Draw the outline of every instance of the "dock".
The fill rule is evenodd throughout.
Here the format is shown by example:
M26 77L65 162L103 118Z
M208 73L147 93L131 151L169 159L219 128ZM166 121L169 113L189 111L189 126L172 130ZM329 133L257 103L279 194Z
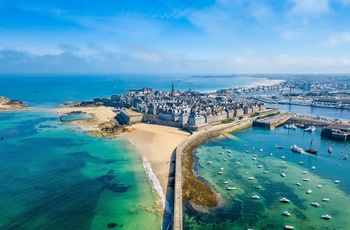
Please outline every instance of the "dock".
M276 127L281 125L287 121L293 116L289 114L277 114L277 115L266 117L259 119L255 119L257 120L253 121L253 126L264 127L271 129L275 129Z

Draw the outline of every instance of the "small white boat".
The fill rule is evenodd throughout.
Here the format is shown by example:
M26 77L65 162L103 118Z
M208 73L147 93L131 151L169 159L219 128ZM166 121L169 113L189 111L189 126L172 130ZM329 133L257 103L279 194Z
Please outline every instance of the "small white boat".
M315 126L310 126L306 128L303 130L306 132L314 132L316 130Z
M232 157L232 154L228 154L229 157Z
M308 174L308 172L307 171L303 171L303 174Z
M291 201L286 198L282 198L281 197L280 202L285 203L289 203Z
M310 169L315 170L315 166L311 166L313 167Z
M261 189L263 187L259 185L258 185L254 187L257 189Z
M279 174L283 177L286 177L286 174L284 173Z
M327 214L320 216L324 219L331 219L332 217L330 215Z
M263 166L262 165L258 165L258 168L263 168Z
M252 160L256 161L256 157L253 157Z
M227 150L228 153L231 153L231 150Z
M207 164L212 164L212 162L210 161L208 161Z
M294 229L294 227L290 225L286 225L285 224L284 229Z
M325 198L321 199L325 202L327 202L331 200L328 198Z
M260 149L260 152L263 152L263 149Z
M270 153L270 156L273 156L273 153Z
M223 184L228 184L228 181L224 181Z
M316 187L321 188L322 188L322 185L320 184Z
M252 150L254 150L254 147L252 147Z
M296 185L301 186L301 183L297 182Z
M281 159L285 159L285 156L281 156Z
M244 151L247 153L249 153L249 151L247 150Z
M284 149L284 146L278 145L276 145L276 148L279 149Z
M218 152L218 154L222 155L224 153L222 152Z
M320 207L320 204L316 202L312 202L311 205L315 207Z
M304 164L304 162L303 161L299 161L299 164Z
M254 157L258 157L259 156L255 154Z
M224 160L225 161L227 161L226 157Z
M309 188L306 193L309 194L313 193L312 192L311 188L310 190Z
M219 169L222 171L225 169L222 167Z
M263 171L264 174L268 174L270 172L266 171Z
M253 199L259 199L261 198L257 195L253 195L252 198Z
M254 180L256 178L252 177L248 177L248 180Z
M227 190L235 190L236 188L237 187L229 186L231 187L227 187Z
M340 183L342 181L338 180L333 181L336 183Z
M245 144L245 148L246 147L249 145Z
M224 173L221 171L217 173L220 175L222 175Z
M288 211L284 211L283 214L283 215L288 216L290 216L290 213Z
M310 179L308 178L303 178L303 181L310 181Z
M240 165L242 163L238 162L235 162L236 165Z

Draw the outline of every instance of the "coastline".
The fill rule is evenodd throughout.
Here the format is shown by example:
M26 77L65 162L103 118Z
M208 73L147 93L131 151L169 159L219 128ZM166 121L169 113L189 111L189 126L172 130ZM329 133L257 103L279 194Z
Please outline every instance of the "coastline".
M174 151L180 142L187 138L190 134L184 131L171 127L141 123L127 127L127 131L121 134L120 137L124 138L130 141L140 153L147 174L152 183L153 187L156 191L162 202L163 208L170 214L172 214L171 208L173 205L174 190L172 185L174 181Z
M0 97L0 112L9 112L13 111L28 110L30 109L30 107L24 106L22 101L18 100L12 100L8 98L1 96Z

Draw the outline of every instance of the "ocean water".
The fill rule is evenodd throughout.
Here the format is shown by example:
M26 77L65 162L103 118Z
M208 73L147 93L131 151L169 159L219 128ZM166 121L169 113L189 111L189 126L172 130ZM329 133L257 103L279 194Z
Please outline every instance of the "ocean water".
M216 139L203 144L195 150L196 163L195 169L200 178L207 182L223 199L223 204L219 207L204 213L198 212L185 203L184 216L184 229L283 229L284 225L291 225L298 229L348 229L350 222L350 212L349 208L350 196L350 161L342 160L344 156L350 154L350 143L333 141L320 136L320 128L313 133L304 132L302 129L290 130L279 127L274 130L254 127L231 133L237 139L222 138ZM295 144L303 148L309 147L313 138L313 149L318 150L318 155L292 153L290 146ZM320 217L325 214L332 216L332 220L325 220ZM286 204L278 201L284 197L292 201ZM315 201L322 205L316 208L310 204ZM288 218L281 213L287 211L292 215ZM227 190L227 186L236 186L236 190ZM285 149L277 149L274 145L283 145ZM252 199L252 195L257 195L261 198L257 200ZM326 152L330 145L333 149L332 153ZM224 167L222 176L217 173ZM322 201L323 198L330 198L329 202ZM255 189L257 185L261 185L262 189ZM312 194L307 194L308 189L312 190ZM213 161L211 165L207 165L207 161ZM285 173L287 177L282 177L280 173ZM248 177L254 177L254 180L248 180ZM334 180L341 180L338 185ZM256 161L252 159L257 154ZM296 186L297 181L302 186ZM308 177L309 181L302 180ZM233 151L229 154L227 150ZM268 170L268 174L263 173ZM302 173L307 170L307 174ZM229 184L224 184L225 180Z
M129 89L150 88L170 91L173 81L177 90L186 90L191 89L201 91L215 90L229 86L248 85L255 83L257 79L249 78L219 79L214 82L210 79L191 78L186 75L75 75L0 75L0 95L26 102L32 109L28 111L0 113L0 137L6 137L0 144L0 217L0 229L10 230L15 229L72 229L76 230L87 229L112 229L107 224L116 223L120 229L159 229L163 226L167 226L159 209L159 198L146 174L140 153L128 141L120 139L108 139L91 137L72 124L61 123L58 114L48 112L48 109L59 107L65 102L91 100L95 97L109 97L113 94L124 94Z
M172 83L174 83L176 90L185 91L191 89L195 91L214 91L224 88L240 86L248 86L260 81L262 79L250 77L216 78L203 78L191 77L191 75L155 75L145 74L141 75L121 74L113 75L0 75L1 84L0 85L0 94L10 98L22 100L34 106L57 106L58 103L87 100L91 100L95 97L109 97L114 94L124 94L130 89L140 89L144 87L149 87L155 90L171 91Z
M123 94L129 89L148 87L158 90L170 90L173 81L177 90L214 91L221 88L252 85L260 79L242 77L226 78L193 78L187 75L101 75L97 76L87 75L0 75L0 94L9 98L22 100L32 107L31 111L9 112L0 113L0 137L7 138L0 142L0 229L10 230L15 229L74 229L159 229L164 225L162 216L158 210L157 196L147 176L139 152L127 141L119 139L92 138L72 124L61 123L58 114L52 113L46 109L60 107L63 102L90 100L94 97L108 97L114 94ZM217 216L224 215L234 221L238 214L244 199L240 198L231 209L235 211L233 213L225 209L213 211L213 218L220 228L225 228L226 220L221 222ZM193 212L192 216L186 215L187 228L210 228L210 223L205 224L208 217ZM338 167L335 163L343 162L334 150L333 155L323 157L333 163L324 165L326 178L330 170L332 175L342 174L342 167ZM234 141L228 140L224 143L217 143L226 139L210 142L198 149L198 171L200 172L202 157L207 155L205 149L215 146L220 150L222 144L232 145ZM255 209L251 208L252 215L247 219L242 219L239 226L255 224L261 216L254 213ZM253 135L250 129L233 134L240 135L240 140L248 143L253 137L246 139L247 135ZM221 184L215 185L215 179L203 173L203 177L211 184L221 188L223 193L227 192ZM346 177L336 188L348 191ZM242 188L243 182L234 177L231 182ZM218 157L218 163L213 163L213 172L217 173L215 165L220 166ZM112 223L119 224L114 228L107 227ZM276 137L271 136L270 140L275 142ZM201 220L197 224L192 218ZM262 131L268 136L273 134ZM229 223L226 229L233 226ZM320 165L316 165L316 173ZM188 208L186 213L192 211ZM254 134L259 133L254 129ZM236 174L233 170L232 175Z
M0 113L0 134L6 138L0 142L0 208L0 229L109 229L108 224L115 223L124 229L160 229L162 218L159 212L154 193L145 173L139 153L127 141L119 139L111 139L93 138L78 130L71 124L61 123L56 113L28 111L26 112L12 112Z

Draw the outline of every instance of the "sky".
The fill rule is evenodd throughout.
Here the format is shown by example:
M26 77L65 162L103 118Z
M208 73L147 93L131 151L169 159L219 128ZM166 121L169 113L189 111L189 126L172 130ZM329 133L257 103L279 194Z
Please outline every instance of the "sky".
M269 73L350 73L350 0L141 0L105 0L101 1L81 0L67 1L61 0L0 0L0 73L161 73L220 74Z

